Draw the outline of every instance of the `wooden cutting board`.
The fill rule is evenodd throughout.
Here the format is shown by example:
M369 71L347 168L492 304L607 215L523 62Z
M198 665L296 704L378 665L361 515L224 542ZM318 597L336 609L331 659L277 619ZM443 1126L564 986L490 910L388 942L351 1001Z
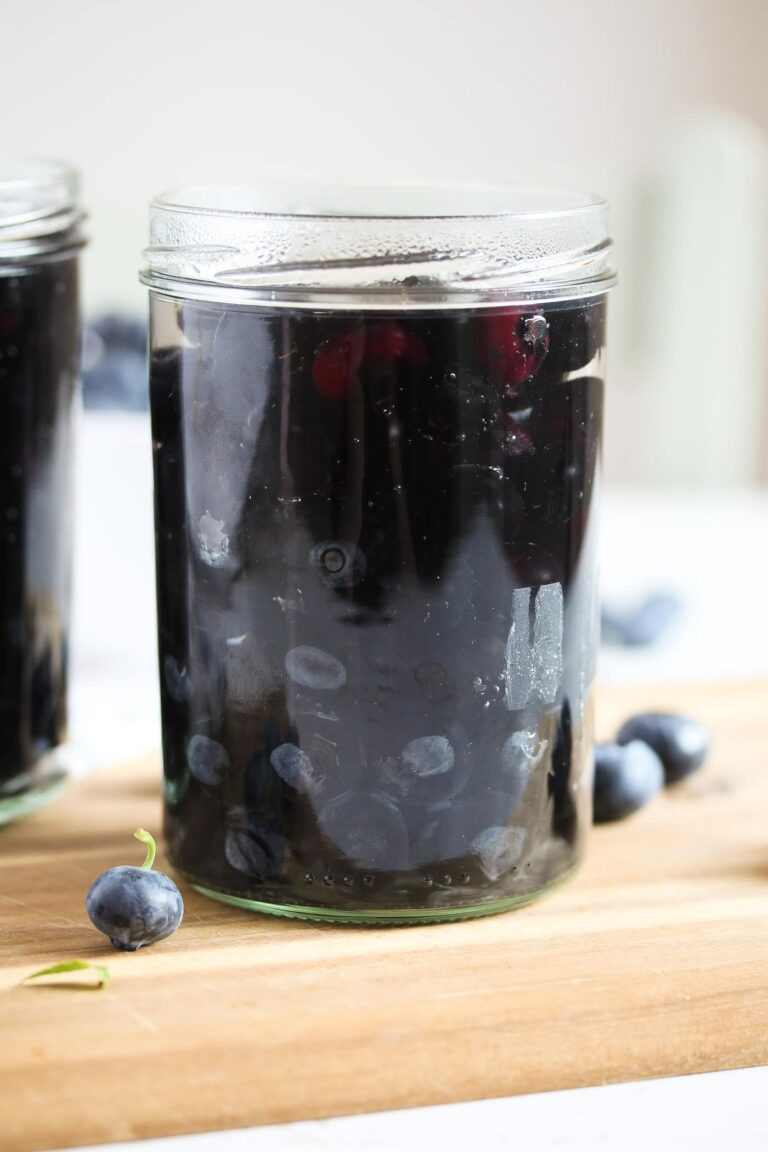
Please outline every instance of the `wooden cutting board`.
M603 691L598 701L598 725L606 736L627 713L652 705L688 711L712 725L716 744L706 769L623 824L595 829L587 862L577 879L538 904L496 918L430 927L374 929L338 928L262 918L209 902L185 887L186 920L174 938L138 954L119 954L89 925L84 909L84 894L97 873L118 862L140 862L141 848L130 839L135 826L160 827L158 759L102 771L78 783L56 805L0 832L0 1147L11 1152L295 1120L768 1063L768 684L733 684L664 691ZM24 975L45 964L76 957L109 963L113 981L105 992L18 985Z

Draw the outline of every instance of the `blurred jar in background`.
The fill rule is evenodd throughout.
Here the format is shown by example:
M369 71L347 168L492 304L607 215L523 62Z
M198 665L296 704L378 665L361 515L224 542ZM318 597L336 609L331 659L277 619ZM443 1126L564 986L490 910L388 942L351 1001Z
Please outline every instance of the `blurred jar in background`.
M78 174L59 161L0 155L0 824L38 807L58 790L64 779L72 542L73 415L78 385L79 349L78 256L82 243Z

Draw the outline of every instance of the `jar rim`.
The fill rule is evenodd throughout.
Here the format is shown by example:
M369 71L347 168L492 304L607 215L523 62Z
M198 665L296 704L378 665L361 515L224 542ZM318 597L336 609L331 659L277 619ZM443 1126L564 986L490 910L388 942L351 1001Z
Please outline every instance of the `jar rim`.
M80 187L79 173L73 166L57 158L10 152L0 154L0 263L15 263L29 259L61 253L83 246L84 240L79 230L83 215L79 205Z
M142 281L150 287L182 298L230 299L245 303L350 308L361 306L399 308L456 307L524 298L560 299L603 293L615 280L609 264L608 205L596 194L543 186L458 183L439 181L325 185L307 180L299 184L197 184L160 194L150 203L150 245L143 253Z
M231 183L205 183L174 187L158 194L150 201L150 210L239 219L253 217L258 218L330 221L359 220L377 221L520 219L537 220L579 216L608 209L605 198L590 191L546 185L520 185L486 182L453 183L445 181L385 181L370 185L348 183L340 185L277 183L273 181L262 185ZM389 197L392 204L407 202L412 206L405 210L364 208L365 197ZM327 198L328 207L286 207L285 204L307 196ZM438 209L439 200L450 202L451 195L457 197L457 207ZM481 196L501 206L485 208L472 199ZM352 203L355 196L360 198L358 208L341 208L340 202ZM283 207L271 207L274 198L283 198ZM232 206L240 200L247 206ZM458 199L464 207L459 210Z

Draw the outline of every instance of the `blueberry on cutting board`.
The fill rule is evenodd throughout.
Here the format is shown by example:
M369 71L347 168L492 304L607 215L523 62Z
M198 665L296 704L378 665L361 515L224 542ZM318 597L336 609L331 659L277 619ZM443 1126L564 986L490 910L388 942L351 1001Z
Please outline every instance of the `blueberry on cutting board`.
M593 791L593 810L595 823L604 823L624 819L645 805L662 789L664 782L664 769L658 756L648 745L638 740L622 745L614 743L598 744L595 748L595 767Z
M184 909L181 894L171 879L164 874L152 870L156 849L154 840L150 834L139 828L133 836L147 845L147 857L142 867L120 866L105 871L93 883L86 897L86 910L95 927L108 936L116 950L134 951L168 937L177 929L182 920Z
M617 736L617 744L626 745L639 739L652 748L663 764L666 784L671 784L683 779L699 768L705 759L709 749L710 739L707 729L697 721L684 715L659 712L645 712L632 717L623 724Z

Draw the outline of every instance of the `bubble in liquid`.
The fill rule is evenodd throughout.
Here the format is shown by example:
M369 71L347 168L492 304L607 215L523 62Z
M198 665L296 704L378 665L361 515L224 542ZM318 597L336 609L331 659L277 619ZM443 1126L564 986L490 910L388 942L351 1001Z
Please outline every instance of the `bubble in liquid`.
M315 647L304 645L289 650L284 659L285 668L290 678L297 684L316 690L339 690L346 682L346 671L342 663L333 655Z
M202 783L211 786L216 786L223 782L230 768L230 757L222 745L210 738L201 734L196 734L191 737L187 746L187 762L193 776Z
M324 541L316 545L310 553L310 564L320 575L324 583L335 588L352 587L364 577L367 566L365 556L358 546L350 542L340 541Z
M490 880L495 881L516 864L522 854L525 837L525 829L518 827L510 827L492 826L481 832L472 842L472 850L478 856L481 869Z

